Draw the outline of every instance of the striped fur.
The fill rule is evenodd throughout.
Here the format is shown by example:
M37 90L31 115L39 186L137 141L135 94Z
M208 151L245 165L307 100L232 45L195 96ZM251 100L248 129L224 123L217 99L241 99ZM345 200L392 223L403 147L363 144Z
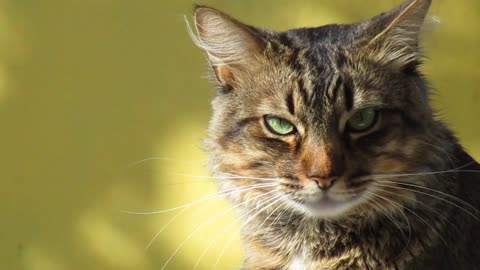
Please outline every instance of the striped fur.
M423 59L418 38L430 5L430 0L410 0L392 10L360 23L295 29L283 32L261 29L246 25L215 9L198 5L195 10L196 44L206 51L219 90L213 102L213 111L206 148L212 173L227 178L232 175L242 177L218 182L221 190L267 181L275 185L232 194L228 198L235 204L240 204L239 215L247 214L241 229L246 253L243 269L479 269L480 255L471 239L480 240L476 207L480 205L479 187L472 180L480 181L479 174L464 171L479 169L479 165L463 151L452 132L435 118L429 103L429 84L418 69ZM366 108L374 108L380 115L376 124L368 132L352 133L347 124L355 113ZM296 127L296 134L285 136L274 135L266 126L265 116L280 116ZM319 191L319 179L336 179L328 191ZM322 200L311 205L311 200L321 196ZM387 176L406 172L411 176ZM270 195L255 199L260 194Z

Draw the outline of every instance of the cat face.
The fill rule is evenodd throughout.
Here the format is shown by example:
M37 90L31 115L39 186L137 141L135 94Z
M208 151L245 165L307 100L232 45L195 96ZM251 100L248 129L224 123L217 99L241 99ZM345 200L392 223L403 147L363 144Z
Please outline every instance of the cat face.
M296 29L283 32L261 30L243 24L215 10L204 7L197 7L195 19L198 33L197 44L206 50L219 90L213 102L214 112L210 126L210 136L207 145L212 171L223 178L221 185L224 190L242 188L244 192L231 194L234 200L255 202L254 196L271 201L272 207L304 213L311 216L329 218L345 216L355 212L373 210L372 203L392 201L398 204L414 200L412 193L391 192L378 181L378 176L395 173L407 173L430 169L439 162L429 146L435 138L429 131L434 122L429 105L426 83L417 69L419 63L418 34L429 6L429 1L409 1L391 11L359 24L345 25L329 25L317 28Z

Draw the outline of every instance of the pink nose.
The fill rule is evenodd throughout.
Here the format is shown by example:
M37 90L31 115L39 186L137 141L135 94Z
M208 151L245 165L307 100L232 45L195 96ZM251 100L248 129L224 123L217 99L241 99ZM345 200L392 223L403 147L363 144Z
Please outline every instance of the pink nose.
M332 187L334 183L337 179L337 177L331 177L327 178L317 177L314 176L309 178L316 182L317 185L320 189L325 191Z

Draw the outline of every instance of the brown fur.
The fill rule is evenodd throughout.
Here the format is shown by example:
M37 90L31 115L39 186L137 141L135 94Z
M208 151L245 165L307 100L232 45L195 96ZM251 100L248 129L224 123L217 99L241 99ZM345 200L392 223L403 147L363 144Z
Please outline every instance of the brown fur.
M226 179L219 182L220 190L242 187L252 188L228 193L228 197L244 217L242 233L246 254L243 269L480 269L480 256L475 243L480 240L480 221L477 208L480 204L480 166L464 151L450 131L436 119L429 104L429 86L418 67L422 63L419 35L430 4L430 0L410 0L392 10L360 23L348 25L331 25L278 32L248 26L212 8L195 7L196 44L206 50L219 90L213 102L213 111L206 148L212 173ZM376 123L367 131L355 132L347 125L354 114L366 108L372 108L379 114ZM270 132L265 119L269 116L280 117L293 124L296 132L283 136Z

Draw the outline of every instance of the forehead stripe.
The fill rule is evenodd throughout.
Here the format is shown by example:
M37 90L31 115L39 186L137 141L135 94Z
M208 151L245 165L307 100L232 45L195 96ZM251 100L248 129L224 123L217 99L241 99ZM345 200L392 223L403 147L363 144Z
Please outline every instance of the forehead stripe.
M289 111L293 116L295 113L294 102L293 95L293 91L292 91L288 93L286 100L287 106Z
M349 112L353 107L354 100L353 83L349 80L345 80L343 84L342 83L343 88L343 92L345 105L346 108Z
M309 104L310 99L310 95L307 90L305 86L304 82L302 78L301 78L297 80L298 91L299 91L304 103L305 104Z
M332 82L330 85L330 86L327 91L327 96L331 103L335 103L338 97L338 94L343 83L343 80L341 76L340 75L336 75L332 80Z

